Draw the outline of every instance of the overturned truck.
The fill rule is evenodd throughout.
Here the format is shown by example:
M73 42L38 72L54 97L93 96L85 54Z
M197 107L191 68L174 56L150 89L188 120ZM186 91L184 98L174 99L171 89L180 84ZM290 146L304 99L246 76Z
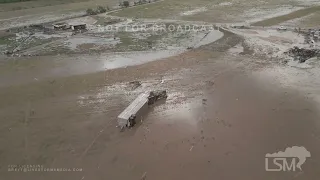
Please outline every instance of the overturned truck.
M118 116L118 126L122 129L125 127L132 127L136 124L137 118L142 118L143 114L147 113L148 107L156 102L156 101L167 98L167 92L165 91L152 91L148 93L143 93L138 96L122 113Z

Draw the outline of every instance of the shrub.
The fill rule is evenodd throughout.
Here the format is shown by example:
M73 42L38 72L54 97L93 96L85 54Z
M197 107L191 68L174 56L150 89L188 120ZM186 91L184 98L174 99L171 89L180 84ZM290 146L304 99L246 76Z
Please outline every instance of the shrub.
M98 6L97 9L97 11L95 12L100 13L105 13L107 11L106 8L102 7L103 6Z
M93 9L89 8L86 10L86 13L89 15L96 15L97 14Z
M129 5L129 1L124 1L123 4L124 7L129 7L130 3Z

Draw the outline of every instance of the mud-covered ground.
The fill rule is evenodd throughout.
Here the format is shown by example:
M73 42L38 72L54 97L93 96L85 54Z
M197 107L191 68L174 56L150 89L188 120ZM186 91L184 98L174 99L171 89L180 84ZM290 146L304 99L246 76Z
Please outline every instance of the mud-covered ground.
M258 178L263 179L313 179L319 175L317 169L319 161L317 154L319 147L318 113L316 103L305 93L281 87L277 82L269 82L273 79L255 77L253 72L259 72L271 64L258 59L253 59L247 56L233 56L213 51L240 42L242 38L229 37L229 40L224 39L218 42L226 46L210 46L161 61L157 61L138 66L130 67L88 75L56 79L55 81L44 81L13 87L1 88L1 150L2 175L7 179L44 179L66 178L71 179L126 179L130 178L139 179L144 175L149 179L209 179L213 177L231 179L237 178L244 179ZM168 98L165 104L160 104L151 109L149 114L134 128L121 133L117 127L116 117L135 96L148 89L168 89ZM271 173L265 171L264 158L266 153L282 150L286 147L297 145L306 147L313 155L303 167L303 172L287 172ZM8 172L6 166L11 164L40 164L45 167L68 168L76 168L77 172ZM138 79L142 81L142 86L133 91L127 90L127 82Z
M291 27L285 32L276 31L277 24L271 27L254 26L249 29L239 29L228 27L221 29L223 36L208 44L199 45L192 49L187 49L186 41L181 41L185 50L176 52L151 51L142 51L127 55L122 53L110 54L104 50L93 53L81 53L81 48L90 48L89 44L98 42L87 39L96 33L89 32L67 38L67 40L80 38L79 42L89 42L85 47L67 44L70 47L80 48L80 52L74 53L49 54L37 56L17 57L0 56L0 177L7 179L77 179L81 180L90 179L208 179L267 179L286 180L299 179L306 180L319 178L320 128L319 124L320 92L320 63L316 57L299 64L285 56L283 52L294 46L305 46L303 37L292 31ZM117 126L117 115L140 93L156 89L167 89L169 99L153 106L134 128L121 132ZM304 146L311 154L300 170L288 172L267 172L265 168L265 154L282 151L291 146ZM8 168L23 165L41 166L45 168L70 168L71 172L13 172ZM142 85L133 90L130 85L130 81L140 81ZM65 41L64 37L50 37L49 41L58 42ZM138 39L145 38L145 34L128 34ZM170 36L161 41L166 45L171 45ZM42 47L28 43L37 52ZM192 12L178 11L192 17ZM229 6L230 3L221 1L221 6ZM37 33L32 36L44 40ZM282 23L281 18L271 20ZM172 7L179 9L177 4L173 3ZM126 13L129 9L118 13Z

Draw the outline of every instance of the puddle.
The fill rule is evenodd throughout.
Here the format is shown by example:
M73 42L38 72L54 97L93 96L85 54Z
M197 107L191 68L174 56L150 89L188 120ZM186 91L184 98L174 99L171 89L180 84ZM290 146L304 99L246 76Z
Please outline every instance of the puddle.
M70 39L69 39L64 42L70 49L75 50L77 49L79 45L86 44L106 45L110 45L113 46L121 42L120 41L119 39L114 40L114 38L107 38L89 37L74 37Z
M164 58L166 58L177 55L185 51L184 50L179 48L178 48L174 50L150 51L148 52L123 53L122 53L111 55L109 55L103 65L104 69L113 69L128 66L138 65L149 62Z
M193 10L187 11L180 13L180 16L188 16L196 14L207 11L207 8L205 7L200 7L202 8L198 8Z
M216 41L221 38L222 38L224 34L222 32L218 31L210 31L212 32L208 32L210 33L206 35L199 43L195 45L195 48L205 45L209 44Z
M197 126L198 122L196 113L193 112L194 106L197 106L193 103L183 103L185 104L171 105L165 105L165 107L164 108L158 107L154 108L156 109L154 110L159 112L152 115L154 116L158 116L160 120L160 117L171 117L169 118L161 118L162 120L162 122L175 121L181 121L185 123L187 123L194 126Z
M167 37L162 39L156 46L156 48L160 48L160 49L164 48L168 49L174 47L185 47L183 48L192 47L196 48L204 45L209 44L223 37L223 33L217 30L213 30L211 31L200 31L188 33L180 33L171 34ZM167 45L170 44L170 46Z

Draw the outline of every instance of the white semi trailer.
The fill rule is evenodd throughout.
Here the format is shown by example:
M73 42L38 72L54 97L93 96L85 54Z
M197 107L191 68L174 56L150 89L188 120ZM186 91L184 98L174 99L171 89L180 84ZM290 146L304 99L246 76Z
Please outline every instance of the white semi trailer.
M125 127L130 127L134 126L137 120L141 119L143 115L147 112L148 108L148 106L153 104L157 101L167 98L167 94L165 90L161 91L153 91L140 94L118 117L118 125L121 129Z
M120 127L121 128L134 126L136 119L137 118L141 118L141 117L146 110L147 112L148 106L148 101L149 93L142 93L118 116L118 124Z

